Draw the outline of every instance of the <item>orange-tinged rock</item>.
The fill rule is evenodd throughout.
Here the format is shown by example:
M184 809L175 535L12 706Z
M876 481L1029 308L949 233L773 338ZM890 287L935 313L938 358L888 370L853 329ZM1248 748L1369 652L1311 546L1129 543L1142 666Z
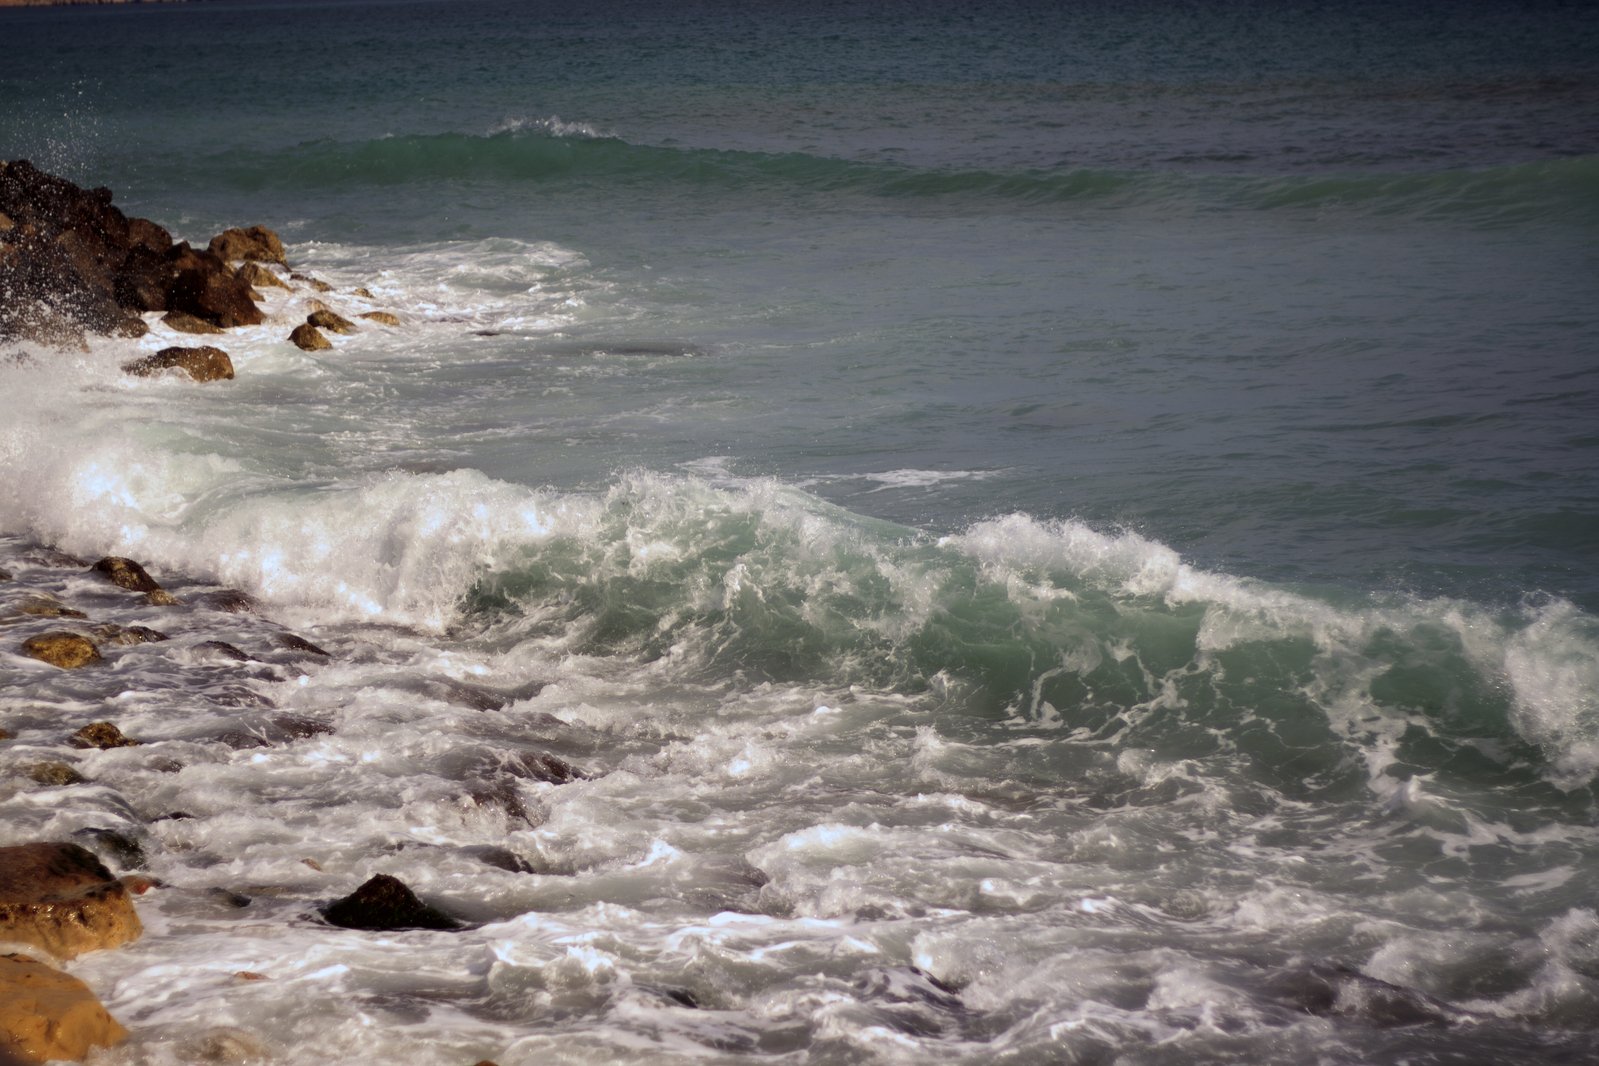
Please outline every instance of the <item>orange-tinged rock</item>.
M21 650L25 655L64 669L75 669L101 661L101 657L94 643L80 634L62 631L51 631L31 638L24 642Z
M82 1060L92 1048L112 1046L126 1038L127 1032L109 1013L83 982L24 954L0 955L0 1063L19 1066L57 1060Z
M140 937L143 929L126 887L87 849L68 842L40 842L0 848L0 939L30 944L59 958L70 959L83 952L120 945Z

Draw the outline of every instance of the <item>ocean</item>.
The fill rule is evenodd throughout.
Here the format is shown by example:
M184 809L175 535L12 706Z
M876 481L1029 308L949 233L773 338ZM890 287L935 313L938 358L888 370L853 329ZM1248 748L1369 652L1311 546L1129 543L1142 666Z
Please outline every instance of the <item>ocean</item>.
M18 653L33 617L0 619L0 840L132 840L110 863L164 883L139 899L145 938L71 964L134 1035L95 1063L588 1063L1575 1064L1599 1061L1599 15L1584 2L1050 2L215 0L0 11L0 152L93 187L200 246L226 226L267 224L338 311L397 314L310 354L284 340L316 292L268 290L268 323L226 335L236 381L129 378L118 365L175 335L0 355L0 613L46 587L99 622L160 628L171 641L108 650L101 667L63 673ZM318 910L377 872L395 875L468 928L372 933L329 927ZM47 551L139 559L188 606L149 607ZM80 753L65 735L107 718L143 746ZM84 782L41 787L25 769L43 758L72 761ZM255 614L199 609L224 588L248 594ZM544 754L587 776L541 780ZM286 650L284 627L331 653Z

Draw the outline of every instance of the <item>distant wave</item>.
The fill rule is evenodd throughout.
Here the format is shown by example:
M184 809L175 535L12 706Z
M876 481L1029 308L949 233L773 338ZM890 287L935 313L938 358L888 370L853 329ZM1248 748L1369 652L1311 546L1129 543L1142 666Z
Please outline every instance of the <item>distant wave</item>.
M552 185L570 182L673 186L712 191L766 189L914 200L990 200L1020 204L1096 203L1114 206L1161 203L1192 210L1344 209L1376 215L1440 216L1493 224L1521 224L1541 218L1591 223L1599 220L1599 155L1476 169L1421 172L1350 172L1294 175L1198 174L1180 169L1121 171L1088 168L1005 170L929 168L810 155L636 144L579 124L552 119L511 121L487 134L453 133L393 136L361 141L312 140L269 152L228 152L192 161L224 183L247 189L286 185L310 188L462 181Z

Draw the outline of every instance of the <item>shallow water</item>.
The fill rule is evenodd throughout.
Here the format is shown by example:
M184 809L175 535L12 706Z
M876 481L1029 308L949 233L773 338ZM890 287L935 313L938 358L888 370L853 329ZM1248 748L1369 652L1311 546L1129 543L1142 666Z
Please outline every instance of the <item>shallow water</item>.
M72 964L135 1034L107 1063L182 1062L217 1053L282 1061L533 1062L1587 1062L1596 1054L1595 771L1599 770L1595 230L1599 26L1580 6L1545 4L1534 19L1486 5L1146 8L1020 4L950 11L509 4L221 3L0 12L14 55L0 75L0 157L32 157L199 242L227 224L271 224L339 310L399 313L312 355L283 341L313 293L268 293L269 322L226 338L239 378L217 386L128 378L117 366L173 334L4 359L0 440L0 728L0 843L111 829L135 841L162 888L140 898L146 938ZM102 622L158 628L170 641L108 648L104 666L67 675L13 653L29 634L70 623L15 611L46 591ZM316 909L385 871L472 928L378 935L329 928ZM38 547L139 558L185 603L155 608ZM79 753L64 737L108 718L144 746ZM88 783L41 788L26 771L41 759L71 760ZM588 774L552 784L525 760L545 752ZM253 596L257 613L222 612L225 587ZM226 77L194 57L227 52Z

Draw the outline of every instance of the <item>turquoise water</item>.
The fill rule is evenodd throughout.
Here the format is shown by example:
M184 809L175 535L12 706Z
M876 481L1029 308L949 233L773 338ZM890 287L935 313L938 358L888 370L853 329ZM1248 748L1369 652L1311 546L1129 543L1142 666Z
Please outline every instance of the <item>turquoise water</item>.
M388 946L338 940L347 972L328 973L324 929L151 905L185 933L91 964L120 982L113 1002L145 1027L124 1061L160 1061L222 995L191 972L159 1003L135 978L192 956L226 967L257 936L294 977L241 997L228 1019L290 1061L409 1054L409 1061L1081 1061L1578 1062L1595 1053L1594 775L1599 769L1599 255L1599 19L1581 4L831 4L212 3L0 12L0 158L31 158L198 242L228 224L270 224L351 311L383 306L406 319L312 358L282 342L303 295L270 298L274 322L229 340L240 378L220 391L118 377L130 341L0 369L18 402L0 424L0 532L91 556L114 551L247 592L342 655L338 665L252 680L255 694L336 727L265 757L219 749L133 698L133 725L194 752L175 780L127 757L105 771L145 819L159 806L203 808L188 835L135 819L159 875L177 885L269 883L304 907L379 869L401 873L486 926ZM527 789L539 825L463 814L446 798L477 772L458 746L551 745L593 765L593 780ZM128 684L175 695L198 724L224 714L215 691L184 689L182 655L124 654L116 677L68 685L12 657L2 667L18 722L52 701L88 716ZM440 678L519 694L505 710L464 717ZM538 872L493 870L460 857L488 843L511 848ZM297 851L337 840L325 882L298 881ZM19 840L54 824L20 790L8 803Z

